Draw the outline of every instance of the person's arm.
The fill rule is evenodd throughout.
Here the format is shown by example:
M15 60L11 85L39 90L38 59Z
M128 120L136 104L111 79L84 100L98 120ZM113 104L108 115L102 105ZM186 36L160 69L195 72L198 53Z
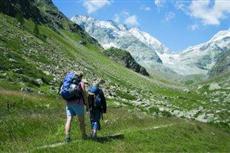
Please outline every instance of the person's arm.
M84 83L82 81L81 85L83 93L83 97L84 103L86 106L86 110L90 109L89 108L88 98L88 94L85 87Z

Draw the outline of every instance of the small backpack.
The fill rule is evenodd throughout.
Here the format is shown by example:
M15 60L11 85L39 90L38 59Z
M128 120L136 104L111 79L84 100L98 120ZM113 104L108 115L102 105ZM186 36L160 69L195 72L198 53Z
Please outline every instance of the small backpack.
M96 108L101 108L102 106L102 100L100 96L100 89L98 88L99 87L93 86L88 90L89 94L89 97L92 97L90 99L91 105L90 103L91 107Z
M60 94L63 98L63 99L67 100L78 99L82 97L82 91L81 86L80 84L81 80L74 72L70 72L68 73L67 73L63 81L63 82L62 86L60 90Z

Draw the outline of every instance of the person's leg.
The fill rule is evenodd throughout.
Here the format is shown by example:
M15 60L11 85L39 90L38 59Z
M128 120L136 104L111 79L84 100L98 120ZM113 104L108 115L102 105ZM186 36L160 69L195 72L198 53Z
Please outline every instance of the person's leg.
M68 143L70 140L70 132L71 128L72 116L68 116L67 114L67 117L65 127L65 139Z
M101 113L99 109L97 109L93 111L92 114L92 118L93 116L92 121L92 137L95 138L97 137L97 131L100 130L100 123Z
M82 137L82 138L86 138L86 133L85 126L84 115L80 116L78 116L78 119L81 133Z
M95 112L96 111L92 110L90 112L90 117L91 131L91 137L94 138L96 134L95 125L95 120L94 122L95 118Z
M102 114L100 110L98 110L96 114L96 119L95 117L97 124L97 130L100 130L101 128L100 121L102 117Z
M92 123L92 138L96 138L97 136L97 123L98 122L94 121Z

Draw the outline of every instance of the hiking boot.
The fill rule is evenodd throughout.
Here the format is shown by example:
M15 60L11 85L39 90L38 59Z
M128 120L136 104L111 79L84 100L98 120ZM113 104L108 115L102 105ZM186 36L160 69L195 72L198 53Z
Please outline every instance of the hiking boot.
M83 136L82 134L82 139L85 140L89 138L88 135L84 134Z

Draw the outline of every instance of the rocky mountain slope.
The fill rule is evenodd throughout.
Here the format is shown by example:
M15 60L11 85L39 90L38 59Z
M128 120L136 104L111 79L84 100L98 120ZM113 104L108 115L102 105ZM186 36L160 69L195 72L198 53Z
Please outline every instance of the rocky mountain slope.
M101 45L106 49L112 47L113 47L129 51L129 52L138 63L143 66L149 70L151 69L151 66L157 64L155 63L161 64L162 62L158 55L156 51L163 52L167 51L167 49L157 40L152 38L146 33L144 33L135 28L131 29L127 28L125 25L114 23L116 22L110 21L103 21L97 20L93 18L85 16L76 16L70 19L72 20L72 21L79 25L84 29L93 37L98 40ZM149 43L146 43L145 39L147 39Z
M69 20L63 13L59 11L55 5L53 4L52 0L47 0L43 1L37 0L33 0L31 1L13 1L9 3L9 1L4 1L1 7L0 11L4 13L17 18L19 22L19 24L23 24L24 22L24 18L28 19L32 19L36 24L41 24L46 25L55 30L61 29L76 33L80 35L83 39L78 43L86 45L90 43L96 45L100 48L100 46L96 40L88 35L81 27L74 23ZM141 74L143 74L147 75L146 69L145 71L144 68L141 68ZM135 65L135 71L138 72L140 71L140 66ZM43 37L42 35L38 35L38 37ZM133 66L128 66L131 67Z
M150 91L154 89L161 99L161 88L174 92L171 88L183 88L174 83L166 80L150 79L131 71L120 64L118 64L103 54L103 50L97 42L86 33L78 26L78 31L72 31L68 28L66 29L61 27L51 26L53 23L37 23L35 15L28 19L26 18L27 14L20 17L10 14L1 10L4 14L0 13L0 51L1 58L0 71L0 85L5 89L10 81L15 85L15 89L27 92L37 92L43 94L56 94L59 82L67 71L72 70L82 70L86 75L85 77L91 82L96 77L103 78L105 80L105 92L107 97L114 98L121 98L142 99L151 95ZM34 5L38 2L45 5L45 8L50 8L50 12L55 11L55 6L47 0L41 0L37 1L24 1L30 5L26 7L37 7L43 18L48 15L40 12L42 9L41 5ZM20 5L25 5L22 1L5 1L10 6ZM63 18L68 22L74 24L64 16ZM26 14L26 11L18 10L20 11Z
M224 30L226 31L221 31L219 32L215 35L208 41L204 43L194 46L190 47L186 49L182 52L178 54L172 54L174 55L166 54L161 57L161 58L164 64L168 67L180 74L184 75L197 74L207 74L213 67L216 63L219 56L220 56L226 52L230 49L230 30Z
M98 40L101 45L105 48L111 47L115 47L123 49L129 51L136 61L146 68L150 71L155 68L159 71L165 69L164 71L173 71L181 75L195 75L199 74L206 75L210 71L217 61L217 57L219 56L230 48L230 30L220 31L215 35L208 41L204 43L194 46L188 48L181 52L177 53L173 53L167 48L159 41L148 33L144 32L137 28L128 28L124 25L116 23L112 21L103 21L95 19L90 17L84 16L74 16L71 20L80 25L84 29L93 37Z
M88 43L92 43L96 44L97 42L96 40L91 37L79 26L70 21L63 13L59 11L55 5L53 4L52 0L26 0L22 1L18 0L11 1L9 0L5 0L7 1L2 1L0 7L0 12L1 12L10 16L15 17L16 17L19 22L19 23L23 24L24 23L24 19L22 18L29 19L30 19L37 24L44 24L55 30L58 29L63 29L68 30L68 31L77 33L83 37L85 37L84 41L85 40Z
M218 76L224 74L229 73L230 71L230 50L228 50L217 56L217 59L215 64L209 72L209 76L212 77Z
M125 66L126 67L131 69L135 71L136 72L140 73L144 75L149 76L148 72L146 71L144 67L141 66L137 63L136 62L130 54L130 53L124 50L118 49L113 47L111 48L110 48L104 51L104 54L108 56L114 60L115 61Z
M93 79L100 78L105 81L102 87L105 92L106 98L117 107L129 107L131 111L139 110L153 116L166 116L168 117L173 116L217 124L223 126L230 127L228 103L229 94L228 83L222 82L218 83L219 87L223 85L224 89L218 89L219 92L211 91L207 88L211 83L205 83L197 93L197 88L190 88L179 83L153 77L146 77L130 70L120 64L115 62L105 55L102 47L78 26L77 31L52 25L54 23L37 23L37 21L17 16L13 17L5 13L0 13L0 95L0 106L2 111L0 113L0 121L7 124L0 124L0 129L7 129L11 124L12 119L9 113L16 113L16 125L9 129L6 133L8 137L13 138L11 130L18 127L23 129L30 126L40 129L43 119L47 117L46 112L53 114L54 108L60 111L55 111L58 115L63 116L63 109L60 103L56 106L57 93L59 84L66 72L70 70L82 70L91 85ZM20 1L20 3L25 2L35 7L36 2L40 2L53 11L54 5L47 0L41 0L37 1ZM27 119L19 114L26 114L28 118L28 110L30 110L31 118L24 126L19 121ZM62 133L62 127L56 127L54 131ZM41 97L46 97L44 103L37 100ZM37 10L42 10L43 6L37 5ZM14 101L11 98L11 94L17 97ZM224 96L220 98L214 94L221 94ZM19 134L24 135L25 133L19 129ZM66 22L74 24L65 17ZM43 122L48 125L48 119ZM34 101L34 105L31 105L30 101ZM37 126L38 119L42 119ZM51 96L53 102L49 102ZM127 125L127 121L121 124ZM141 42L132 36L136 41ZM4 117L8 117L6 122ZM24 97L25 93L29 96ZM43 17L48 14L42 14ZM224 97L224 103L221 102ZM11 144L11 138L8 143ZM7 2L12 5L11 1ZM28 101L24 99L28 97ZM214 101L212 97L216 97ZM2 141L5 139L0 137ZM60 120L59 123L64 123ZM54 107L51 107L52 103Z

